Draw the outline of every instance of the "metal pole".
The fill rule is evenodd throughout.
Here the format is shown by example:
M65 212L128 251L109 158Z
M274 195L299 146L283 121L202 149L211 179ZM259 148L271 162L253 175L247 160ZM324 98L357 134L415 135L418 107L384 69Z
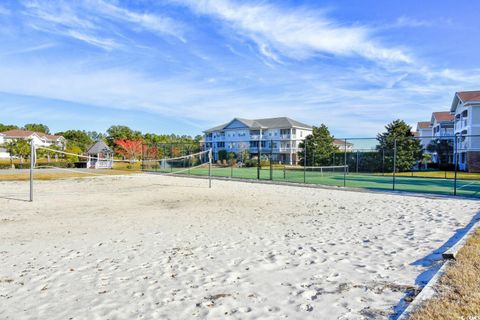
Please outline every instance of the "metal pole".
M163 156L164 160L163 163L163 167L166 168L166 146L164 143L163 148Z
M382 147L382 176L386 175L385 174L385 151Z
M257 169L257 177L258 181L260 179L261 161L261 145L262 131L260 128L259 132L258 149Z
M307 158L307 144L308 136L304 141L304 183L306 183L306 174Z
M271 140L270 149L270 162L269 160L270 168L270 180L273 180L273 167L272 163L273 157L273 140Z
M346 187L346 177L347 161L347 139L344 139L344 170L343 168L344 174L344 187Z
M457 134L455 134L454 139L454 155L455 159L454 164L454 196L458 195L457 194L457 180L458 162L458 151L457 138Z
M212 159L212 149L209 149L208 155L209 163L208 171L209 179L209 188L211 188L211 175Z
M36 155L34 142L33 139L30 142L30 202L33 202L33 172L36 159Z
M357 148L356 157L356 172L358 175L359 167L359 151Z
M141 171L144 171L144 152L145 152L144 148L144 144L142 142L141 161Z
M397 146L397 139L395 139L394 142L394 151L393 168L393 174L392 189L395 190L395 186L396 180L395 182L396 174L396 170Z

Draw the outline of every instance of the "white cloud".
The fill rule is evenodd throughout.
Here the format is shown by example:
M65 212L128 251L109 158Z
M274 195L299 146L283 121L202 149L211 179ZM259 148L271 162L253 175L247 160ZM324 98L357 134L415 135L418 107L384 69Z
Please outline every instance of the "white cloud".
M94 7L98 12L107 16L111 19L125 21L137 25L147 30L160 34L173 36L185 42L183 34L184 25L177 21L175 21L170 17L149 13L140 13L117 6L102 0L90 0L88 5Z
M406 16L402 16L398 17L394 24L391 26L396 27L429 27L433 26L433 22L431 21L417 19Z
M108 50L123 47L120 42L123 37L121 28L128 23L132 30L138 29L147 30L161 36L173 36L185 42L183 35L183 25L168 17L149 13L138 13L101 0L86 0L75 2L62 1L48 2L31 0L24 3L25 9L24 13L33 19L26 21L29 26L39 31L56 34L68 37ZM104 34L114 35L115 39L106 35Z
M238 3L227 0L178 0L200 14L210 15L219 19L227 24L237 32L251 39L257 43L262 53L270 57L274 57L273 51L294 59L304 59L320 54L329 54L343 56L350 56L357 55L372 60L400 62L410 63L413 59L400 49L386 47L374 39L369 28L362 26L348 26L342 25L328 18L320 12L306 9L285 9L269 4Z

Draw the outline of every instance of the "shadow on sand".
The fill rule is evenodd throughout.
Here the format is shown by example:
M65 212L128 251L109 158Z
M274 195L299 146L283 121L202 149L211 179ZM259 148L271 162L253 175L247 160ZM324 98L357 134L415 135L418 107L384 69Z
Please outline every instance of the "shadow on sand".
M426 256L410 264L413 266L420 266L428 268L420 274L419 274L414 283L419 287L422 288L428 283L441 267L443 264L442 254L457 243L473 226L478 221L480 221L480 212L477 212L466 226L460 229L457 229L455 234L450 238L441 246ZM393 313L389 318L391 320L396 320L408 306L409 302L406 301L415 297L416 293L413 290L405 293L405 295L394 308Z

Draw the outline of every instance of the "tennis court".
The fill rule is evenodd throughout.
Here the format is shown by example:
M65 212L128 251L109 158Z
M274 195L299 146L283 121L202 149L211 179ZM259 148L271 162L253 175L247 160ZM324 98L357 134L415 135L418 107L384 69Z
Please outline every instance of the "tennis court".
M303 168L277 168L262 168L260 171L260 180L266 180L313 184L331 186L372 189L381 190L393 190L410 192L427 193L447 195L453 195L455 187L455 180L451 178L435 178L412 176L401 176L383 175L380 173L348 173L341 169L321 172L314 170L307 170L304 172ZM213 166L211 170L212 177L227 177L243 179L258 179L257 168L219 167ZM480 181L468 179L457 179L456 194L459 196L480 197ZM157 172L180 172L187 175L208 175L209 170L205 167L187 169L183 168L156 169Z

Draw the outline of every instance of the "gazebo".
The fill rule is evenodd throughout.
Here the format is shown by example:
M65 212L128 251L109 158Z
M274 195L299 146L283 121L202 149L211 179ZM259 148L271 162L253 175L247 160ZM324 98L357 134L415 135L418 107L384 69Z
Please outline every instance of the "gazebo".
M100 169L98 168L105 169L111 169L113 166L113 152L111 148L102 141L100 140L96 142L91 146L90 146L86 153L88 157L87 162L86 168Z

